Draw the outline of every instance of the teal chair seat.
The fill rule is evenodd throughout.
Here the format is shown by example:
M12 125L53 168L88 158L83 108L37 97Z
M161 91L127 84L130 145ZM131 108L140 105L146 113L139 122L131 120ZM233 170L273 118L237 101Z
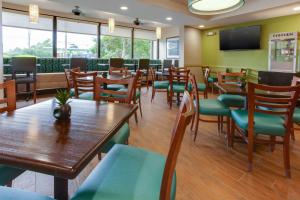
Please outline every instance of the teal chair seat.
M216 77L208 77L208 81L209 83L213 83L218 81L218 78Z
M81 94L77 97L80 99L87 100L94 100L93 95L94 95L93 92L85 92ZM110 96L107 94L102 94L102 96L106 97Z
M297 124L300 124L300 108L295 108L293 118L293 122Z
M261 113L255 113L254 116L254 130L255 134L261 134L275 136L284 136L286 131L284 125L284 120L281 116ZM231 116L232 118L235 122L238 127L245 131L248 129L248 111L246 110L232 110L231 112Z
M73 88L71 88L69 92L70 96L70 97L74 97L75 95L75 89Z
M203 99L199 100L199 113L204 115L215 116L230 116L230 109L223 104L223 103L216 99Z
M197 83L197 87L198 91L204 92L206 89L206 84L204 83ZM192 91L192 85L190 82L188 85L188 90L191 91Z
M174 84L172 85L173 89L173 92L176 93L184 93L185 89L185 85L183 84ZM171 90L171 86L169 86L168 90L170 91Z
M126 87L124 85L116 84L109 84L108 86L107 84L107 89L110 90L117 91L121 89L125 89Z
M2 165L1 163L0 168L0 185L2 185L2 186L7 184L14 179L20 175L24 172L24 170L16 168L10 167L6 165ZM1 198L1 194L0 196Z
M157 89L168 89L169 87L169 81L155 81L154 84L154 88Z
M141 95L141 94L140 90L136 90L136 99L139 99ZM112 95L113 97L118 98L123 98L126 96L124 95L119 95L116 94ZM126 88L118 90L119 91L125 92L126 90L126 93L128 89Z
M123 145L115 145L93 171L81 186L72 198L72 200L92 200L90 199L99 200L159 200L161 184L165 165L165 157L159 154L147 151L143 149L131 147ZM176 186L176 176L174 173L172 188L171 199L175 200Z
M5 187L0 186L0 199L3 200L55 200L49 197L40 195L35 193L24 191L18 189Z
M130 135L130 129L128 123L125 123L115 135L107 142L101 150L102 153L106 153L116 144L125 144L127 141Z
M243 107L245 106L245 102L246 100L245 96L237 95L226 94L222 94L220 95L219 95L217 99L222 102L225 106L230 107Z

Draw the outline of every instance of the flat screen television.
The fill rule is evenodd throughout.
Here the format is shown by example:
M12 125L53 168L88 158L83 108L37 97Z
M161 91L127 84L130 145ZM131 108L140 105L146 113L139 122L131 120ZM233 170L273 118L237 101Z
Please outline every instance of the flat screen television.
M261 27L262 26L255 26L244 27L240 28L230 29L221 30L220 33L220 50L226 51L227 50L247 50L260 49L260 48Z

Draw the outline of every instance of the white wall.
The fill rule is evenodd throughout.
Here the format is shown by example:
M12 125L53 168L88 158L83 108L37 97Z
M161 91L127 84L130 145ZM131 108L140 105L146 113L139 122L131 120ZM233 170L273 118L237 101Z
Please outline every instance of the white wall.
M160 40L159 53L159 58L162 59L166 59L166 39L172 37L176 37L180 35L179 27L169 27L167 28L162 28L162 36Z

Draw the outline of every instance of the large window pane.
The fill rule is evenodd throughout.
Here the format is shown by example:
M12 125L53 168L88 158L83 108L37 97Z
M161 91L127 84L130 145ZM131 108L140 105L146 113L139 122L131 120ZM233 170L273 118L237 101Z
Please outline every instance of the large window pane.
M108 32L108 28L106 25L102 25L101 28L101 58L107 59L112 58L119 58L130 59L131 57L131 51L132 47L131 42L131 29L128 28L116 27L114 33L110 33Z
M29 23L28 16L23 14L18 13L2 12L3 24L2 28L3 32L3 51L4 57L23 56L49 57L52 57L52 18L43 17L41 16L38 24L33 24Z
M157 47L156 36L154 31L150 31L137 29L134 32L134 58L137 59L145 58L152 59L156 59L156 52L155 47Z
M80 57L93 58L97 57L97 24L93 24L85 23L70 21L59 19L58 22L57 45L57 49L58 57L67 57L65 58L74 57Z

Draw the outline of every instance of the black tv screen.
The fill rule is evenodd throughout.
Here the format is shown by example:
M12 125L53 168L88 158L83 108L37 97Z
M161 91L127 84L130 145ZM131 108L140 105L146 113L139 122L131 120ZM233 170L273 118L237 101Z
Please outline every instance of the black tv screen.
M232 29L221 30L220 33L220 50L243 50L260 49L260 44L261 26L251 26L247 27Z

